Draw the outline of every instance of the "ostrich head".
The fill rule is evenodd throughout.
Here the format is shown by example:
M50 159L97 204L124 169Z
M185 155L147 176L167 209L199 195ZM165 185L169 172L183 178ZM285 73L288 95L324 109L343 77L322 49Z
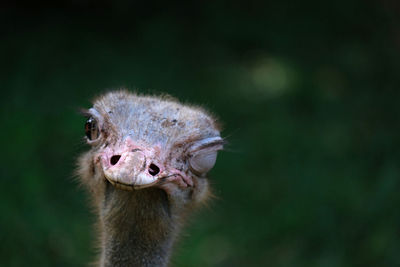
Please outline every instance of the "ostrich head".
M150 188L158 188L166 193L170 202L186 206L200 202L207 198L208 184L205 174L214 166L218 150L223 149L223 140L220 135L215 119L200 108L183 105L168 97L157 97L141 96L125 91L118 91L106 94L95 100L93 107L84 112L87 119L85 126L86 142L91 146L91 150L84 154L79 161L79 173L83 181L94 194L95 202L98 204L104 201L107 184L113 185L115 195L124 191L138 191Z

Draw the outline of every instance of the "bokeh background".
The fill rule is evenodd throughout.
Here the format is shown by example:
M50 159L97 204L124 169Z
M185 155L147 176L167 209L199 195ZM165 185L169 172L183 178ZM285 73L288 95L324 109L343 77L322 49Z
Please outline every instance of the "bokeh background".
M95 259L93 223L95 219L88 204L88 198L73 176L76 156L88 148L83 141L85 119L76 112L79 107L89 108L94 96L113 88L125 87L143 93L168 93L184 101L204 106L216 114L224 125L223 135L229 142L226 151L220 153L216 166L210 176L217 199L195 216L186 229L173 258L173 266L400 266L400 176L399 104L400 98L400 5L396 0L368 1L297 1L282 0L278 1L218 1L176 2L114 1L58 1L56 7L35 2L28 5L4 4L0 11L1 160L0 211L0 266L84 266Z

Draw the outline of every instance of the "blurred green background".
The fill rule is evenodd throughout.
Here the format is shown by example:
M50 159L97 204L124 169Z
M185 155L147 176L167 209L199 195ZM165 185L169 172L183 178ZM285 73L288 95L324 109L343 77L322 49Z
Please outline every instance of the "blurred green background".
M1 110L0 261L0 266L84 266L95 259L93 222L95 218L90 209L87 196L73 176L76 156L88 148L83 141L84 120L75 111L81 107L88 108L94 96L113 88L125 87L144 93L168 93L184 101L205 106L218 116L224 125L223 135L230 142L225 152L220 153L216 166L210 176L217 199L195 216L186 229L173 258L174 266L400 266L399 160L400 10L399 1L281 1L216 1L178 2L83 1L59 2L52 7L36 2L30 5L4 4L0 11L1 47L0 74Z

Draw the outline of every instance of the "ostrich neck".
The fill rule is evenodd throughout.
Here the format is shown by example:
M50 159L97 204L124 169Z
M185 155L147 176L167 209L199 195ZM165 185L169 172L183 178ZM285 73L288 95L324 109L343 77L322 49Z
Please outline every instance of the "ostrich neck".
M165 192L158 189L144 189L131 192L114 189L109 185L105 192L105 195L100 212L100 224L102 232L102 250L100 262L100 266L167 266L173 244L177 234L179 217L171 213L171 209Z

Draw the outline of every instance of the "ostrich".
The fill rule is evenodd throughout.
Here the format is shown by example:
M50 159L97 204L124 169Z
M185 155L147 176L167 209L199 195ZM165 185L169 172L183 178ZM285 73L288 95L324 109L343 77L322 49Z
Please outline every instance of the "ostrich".
M99 241L101 252L98 262L98 266L167 266L174 243L185 219L193 209L206 201L210 194L206 174L214 166L218 150L223 149L223 143L216 120L200 108L184 105L169 97L140 96L126 91L116 91L105 94L96 99L92 108L83 112L87 118L85 126L86 141L92 147L78 159L78 174L82 182L89 191L98 217Z

